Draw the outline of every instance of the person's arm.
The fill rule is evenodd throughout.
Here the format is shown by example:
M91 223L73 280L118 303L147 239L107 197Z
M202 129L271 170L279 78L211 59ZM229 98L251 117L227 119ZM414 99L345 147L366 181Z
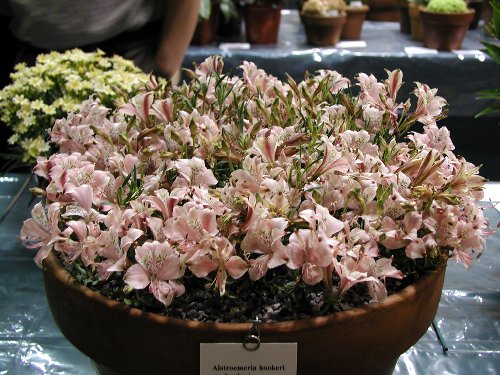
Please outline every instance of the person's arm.
M200 0L169 0L167 4L163 24L162 32L155 60L156 67L159 73L169 78L171 78L180 70L185 54L193 35L197 23L200 4Z

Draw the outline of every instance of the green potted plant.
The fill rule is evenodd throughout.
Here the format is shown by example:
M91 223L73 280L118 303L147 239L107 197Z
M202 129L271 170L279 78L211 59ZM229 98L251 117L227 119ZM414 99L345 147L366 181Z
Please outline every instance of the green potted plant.
M300 82L278 80L250 62L242 62L240 76L226 75L221 57L211 57L188 73L192 80L178 87L159 85L137 95L114 112L91 98L78 112L56 121L49 138L61 149L49 158L39 158L34 173L47 180L47 188L38 191L45 201L35 205L19 236L26 246L39 249L35 261L43 268L47 295L54 318L67 338L94 360L100 370L126 374L148 373L200 374L200 343L241 343L250 338L256 343L297 343L297 374L357 373L391 374L398 357L427 331L439 303L446 261L455 260L469 267L480 254L489 228L478 203L484 182L476 167L456 155L447 128L437 126L447 102L426 84L416 83L413 103L407 98L397 99L403 78L401 70L388 71L386 80L379 81L372 75L360 73L353 84L336 71L322 70ZM408 132L417 121L424 126L422 131ZM76 141L85 149L67 148ZM262 323L252 331L253 319Z
M352 40L356 40L360 39L363 25L366 15L369 10L369 6L358 0L351 0L346 2L346 6L345 10L346 14L346 21L342 30L341 39Z
M308 43L312 45L323 46L334 46L340 39L344 25L346 21L346 11L345 13L346 3L342 0L309 0L303 4L301 12L302 23L304 27Z
M463 0L430 0L426 7L420 8L423 30L423 40L426 47L444 51L449 51L455 49L460 49L465 35L474 16L475 11L467 7L467 3Z

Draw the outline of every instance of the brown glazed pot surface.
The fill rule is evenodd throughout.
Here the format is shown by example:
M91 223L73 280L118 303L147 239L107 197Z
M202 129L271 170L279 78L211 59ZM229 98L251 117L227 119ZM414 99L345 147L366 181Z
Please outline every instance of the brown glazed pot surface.
M469 8L468 13L455 14L435 13L426 11L424 8L420 8L420 13L422 21L424 47L435 49L442 51L448 51L460 49L465 35L474 16L475 11Z
M253 4L251 5L247 5L244 9L244 13L246 36L248 42L254 44L277 44L281 15L281 7L274 7L267 5Z
M360 39L363 25L366 15L369 10L369 8L366 4L361 7L346 7L346 20L342 30L341 39L350 40L356 40Z
M81 285L63 268L53 253L43 261L43 270L47 299L55 321L67 339L109 373L130 374L194 375L199 373L200 343L241 342L251 327L251 323L208 323L180 320L142 311L109 299ZM434 317L439 303L445 272L444 268L426 275L399 293L390 296L383 303L373 304L326 316L293 321L261 324L260 334L262 342L298 342L297 362L299 375L346 374L391 374L399 355L411 347L426 332Z
M346 21L346 15L344 14L334 17L325 17L302 14L302 21L306 34L308 44L319 46L334 46L340 39L344 25Z

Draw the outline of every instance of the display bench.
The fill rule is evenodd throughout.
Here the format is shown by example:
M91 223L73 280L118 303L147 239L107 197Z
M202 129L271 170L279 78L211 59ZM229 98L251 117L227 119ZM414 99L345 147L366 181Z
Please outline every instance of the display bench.
M482 40L493 40L484 33L482 25L476 30L468 30L460 51L440 52L423 48L423 43L412 40L410 35L399 32L399 24L395 22L385 22L365 21L360 41L342 41L334 47L315 48L306 44L306 38L297 10L283 10L282 15L278 43L270 46L244 44L244 30L239 39L224 43L202 46L191 46L188 50L183 64L185 68L192 68L193 62L200 63L208 56L219 55L223 56L226 71L238 72L238 67L243 60L255 62L256 66L284 81L286 72L296 80L302 80L306 71L313 72L319 69L328 69L335 70L352 80L357 73L362 72L373 74L380 80L386 79L385 69L392 70L398 68L403 71L405 84L401 90L400 98L409 97L416 81L428 84L432 88L438 88L438 94L448 101L449 118L441 123L448 126L452 132L452 137L460 154L476 164L483 164L482 174L492 180L500 180L500 169L496 167L500 162L500 155L497 151L500 132L499 117L474 119L475 115L492 102L477 99L478 91L500 87L500 67L487 55L482 52Z
M483 108L486 103L475 100L478 91L500 86L500 69L491 58L482 52L481 40L490 39L483 31L482 27L467 32L461 51L447 52L439 52L423 48L423 43L412 40L410 35L399 32L399 24L395 22L385 22L365 21L360 41L342 41L334 47L315 48L306 44L306 37L297 12L293 10L283 10L277 45L247 45L243 43L223 43L199 47L191 46L187 52L184 62L184 67L190 68L193 62L201 62L208 56L217 54L223 56L226 68L234 71L243 60L253 61L259 67L280 79L284 79L285 72L297 80L303 79L305 71L313 72L319 69L333 69L351 79L359 72L371 73L381 80L386 77L384 69L394 70L399 67L403 72L408 92L413 81L425 82L431 87L439 88L439 93L449 101L451 116L473 116ZM240 37L238 41L244 41L244 31Z

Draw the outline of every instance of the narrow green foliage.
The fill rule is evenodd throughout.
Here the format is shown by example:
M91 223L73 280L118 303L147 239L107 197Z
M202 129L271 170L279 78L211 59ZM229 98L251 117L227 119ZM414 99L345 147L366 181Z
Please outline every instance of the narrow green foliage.
M143 179L137 176L137 170L135 166L134 166L130 174L125 177L123 182L121 186L117 190L116 200L119 206L124 207L131 201L137 199L141 194L143 190Z

